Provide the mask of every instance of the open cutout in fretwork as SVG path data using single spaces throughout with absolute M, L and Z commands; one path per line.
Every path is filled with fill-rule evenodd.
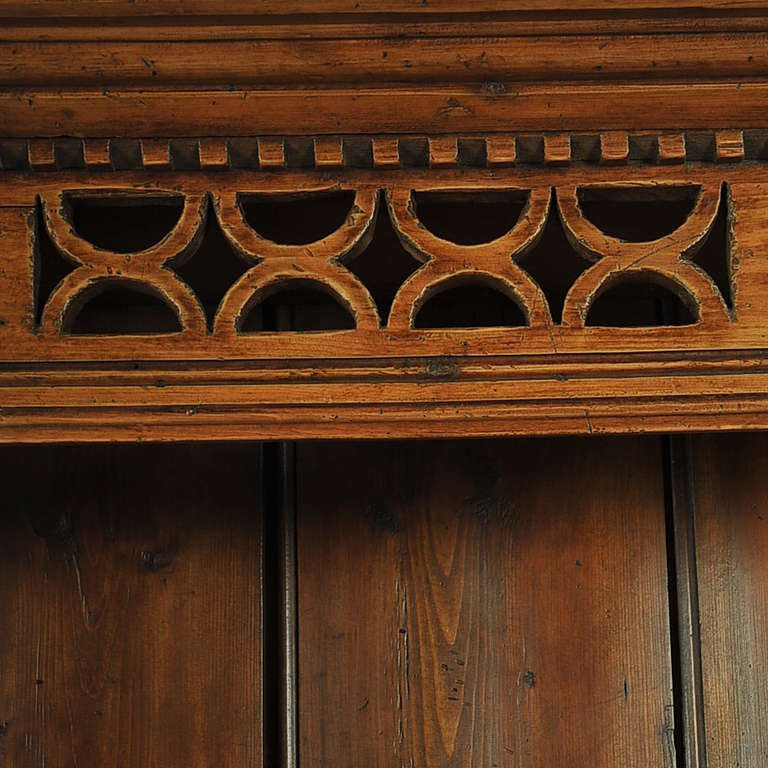
M 508 327 L 518 327 L 527 325 L 525 314 L 509 290 L 501 281 L 479 277 L 478 278 L 449 280 L 437 286 L 419 309 L 414 320 L 414 327 L 421 329 L 454 328 Z
M 176 312 L 156 290 L 144 284 L 129 280 L 109 279 L 98 283 L 75 297 L 68 308 L 62 324 L 62 332 L 74 335 L 151 335 L 177 333 L 183 330 Z
M 211 330 L 216 311 L 223 297 L 227 291 L 251 265 L 240 257 L 224 235 L 209 200 L 207 204 L 205 220 L 205 231 L 199 246 L 191 256 L 178 265 L 171 263 L 173 270 L 193 289 L 205 312 L 208 329 Z
M 628 186 L 582 187 L 577 191 L 579 206 L 585 218 L 607 235 L 629 242 L 644 242 L 656 240 L 675 231 L 686 221 L 695 207 L 700 190 L 697 185 Z
M 717 215 L 708 236 L 699 249 L 687 256 L 690 261 L 706 272 L 718 288 L 728 309 L 733 308 L 731 246 L 729 203 L 729 190 L 727 184 L 723 183 L 721 189 L 720 200 Z
M 674 282 L 654 273 L 636 273 L 619 280 L 609 281 L 592 301 L 588 311 L 585 324 L 589 326 L 614 327 L 625 327 L 681 326 L 695 324 L 699 319 L 696 303 L 683 287 Z
M 511 230 L 519 220 L 527 201 L 527 193 L 516 190 L 496 190 L 458 191 L 412 191 L 411 202 L 415 214 L 426 229 L 439 238 L 461 245 L 473 245 L 491 242 L 501 237 Z
M 288 331 L 305 332 L 347 330 L 355 328 L 355 322 L 350 312 L 341 299 L 329 288 L 316 280 L 292 280 L 285 283 L 276 285 L 266 290 L 252 306 L 248 308 L 238 325 L 238 331 L 242 334 L 265 332 L 284 332 Z
M 39 327 L 45 305 L 59 283 L 76 268 L 76 265 L 64 257 L 52 241 L 46 225 L 41 203 L 38 198 L 35 211 L 35 323 Z
M 539 286 L 547 299 L 553 323 L 561 323 L 564 303 L 569 289 L 580 275 L 590 266 L 591 262 L 577 252 L 567 239 L 554 199 L 546 224 L 540 237 L 533 247 L 515 260 L 519 265 Z
M 347 219 L 354 205 L 355 193 L 349 190 L 339 190 L 290 195 L 261 193 L 244 193 L 237 196 L 239 207 L 245 222 L 262 237 L 276 243 L 288 245 L 304 245 L 318 241 L 339 229 Z
M 386 325 L 393 300 L 400 286 L 422 265 L 403 245 L 393 226 L 387 207 L 382 201 L 378 207 L 377 217 L 374 223 L 373 235 L 371 241 L 363 251 L 345 262 L 345 266 L 360 280 L 370 293 L 376 305 L 382 325 Z
M 179 221 L 184 208 L 184 199 L 182 195 L 128 194 L 117 192 L 110 194 L 100 191 L 99 196 L 64 194 L 62 212 L 78 236 L 99 248 L 117 253 L 131 253 L 145 250 L 162 241 L 174 228 Z

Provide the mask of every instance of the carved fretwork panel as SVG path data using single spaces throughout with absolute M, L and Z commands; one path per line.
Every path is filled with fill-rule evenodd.
M 335 424 L 365 419 L 368 433 L 422 434 L 433 418 L 455 433 L 527 432 L 531 419 L 551 432 L 612 429 L 613 419 L 632 412 L 643 428 L 667 428 L 673 412 L 691 428 L 732 417 L 750 427 L 749 404 L 763 399 L 762 356 L 768 333 L 768 309 L 762 296 L 768 282 L 764 236 L 768 223 L 768 195 L 759 165 L 712 165 L 422 170 L 311 172 L 164 172 L 5 174 L 0 212 L 0 346 L 0 432 L 9 437 L 19 430 L 40 438 L 51 418 L 101 435 L 204 436 L 229 413 L 232 436 L 248 435 L 256 426 L 270 434 L 324 435 Z M 482 420 L 469 419 L 482 406 Z

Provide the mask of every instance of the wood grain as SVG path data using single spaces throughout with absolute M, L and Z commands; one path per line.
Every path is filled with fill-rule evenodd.
M 343 768 L 366 765 L 549 767 L 554 765 L 627 766 L 675 766 L 674 758 L 663 495 L 660 444 L 651 439 L 552 442 L 300 445 L 297 452 L 300 764 Z
M 426 5 L 420 0 L 325 0 L 320 8 L 314 0 L 220 0 L 214 3 L 209 0 L 138 0 L 86 0 L 73 5 L 66 0 L 34 0 L 25 3 L 18 0 L 1 0 L 0 15 L 19 17 L 40 15 L 54 17 L 87 17 L 180 15 L 297 14 L 353 13 L 360 15 L 367 13 L 408 13 L 429 14 L 450 12 L 467 13 L 471 10 L 463 0 L 433 0 Z M 766 0 L 640 0 L 569 0 L 483 0 L 472 5 L 471 13 L 503 12 L 552 12 L 597 10 L 610 12 L 668 10 L 684 13 L 696 13 L 719 10 L 760 12 L 768 9 Z
M 0 90 L 0 134 L 13 137 L 36 136 L 248 136 L 258 134 L 418 133 L 491 132 L 510 124 L 522 131 L 597 131 L 626 129 L 628 122 L 636 130 L 688 129 L 767 128 L 768 83 L 763 81 L 693 83 L 575 83 L 564 87 L 553 84 L 510 84 L 400 85 L 310 88 L 268 88 L 227 87 L 169 90 L 111 89 Z
M 701 626 L 701 645 L 707 761 L 708 768 L 758 768 L 768 763 L 768 734 L 764 726 L 768 718 L 768 564 L 768 503 L 764 491 L 768 460 L 768 439 L 762 435 L 716 435 L 698 436 L 692 439 L 693 488 L 695 509 L 696 560 Z
M 261 765 L 261 646 L 260 451 L 257 446 L 210 446 L 4 449 L 0 461 L 4 498 L 0 566 L 5 602 L 0 617 L 0 763 L 17 768 L 126 768 L 154 766 L 201 768 L 215 765 L 241 768 Z
M 617 81 L 637 78 L 654 82 L 683 78 L 698 81 L 760 77 L 768 64 L 765 34 L 709 33 L 705 48 L 698 37 L 684 34 L 567 34 L 539 36 L 464 37 L 465 29 L 457 26 L 453 37 L 412 37 L 304 39 L 225 39 L 204 41 L 186 39 L 182 30 L 176 31 L 180 41 L 157 41 L 154 30 L 146 30 L 146 40 L 56 40 L 56 29 L 48 34 L 54 40 L 10 40 L 0 43 L 0 86 L 17 88 L 116 87 L 145 87 L 224 84 L 237 86 L 320 83 L 465 82 L 573 80 Z M 212 57 L 221 57 L 220 66 L 210 67 Z
M 7 174 L 0 210 L 0 391 L 0 440 L 249 438 L 255 428 L 263 438 L 384 436 L 428 436 L 438 428 L 454 435 L 476 435 L 760 427 L 766 424 L 768 326 L 763 298 L 767 279 L 764 237 L 768 200 L 757 163 L 715 165 L 589 166 L 465 169 L 341 170 L 320 172 L 148 172 Z M 62 211 L 70 193 L 114 201 L 146 195 L 187 201 L 177 224 L 157 245 L 132 254 L 105 251 L 76 236 Z M 587 221 L 577 198 L 581 188 L 649 193 L 683 186 L 700 188 L 692 213 L 669 237 L 648 243 L 626 242 Z M 509 231 L 494 241 L 462 246 L 423 228 L 411 202 L 411 190 L 482 195 L 527 190 L 532 204 Z M 309 244 L 274 243 L 246 225 L 237 205 L 238 193 L 295 197 L 328 194 L 340 189 L 356 193 L 354 209 L 336 230 Z M 69 333 L 81 296 L 127 277 L 175 306 L 182 330 L 170 333 L 74 335 Z M 659 325 L 632 328 L 584 325 L 592 302 L 610 282 L 627 276 L 650 280 L 662 276 L 695 310 L 699 320 L 688 326 Z M 358 325 L 354 330 L 242 333 L 241 317 L 272 291 L 307 278 L 336 298 Z M 515 301 L 528 317 L 526 326 L 419 329 L 413 316 L 448 280 L 482 280 Z M 559 220 L 588 266 L 564 298 L 563 323 L 555 323 L 539 285 L 519 265 L 548 221 Z M 390 217 L 414 264 L 427 263 L 404 281 L 384 322 L 365 285 L 353 274 L 355 261 L 369 247 L 379 215 Z M 236 248 L 240 270 L 225 286 L 210 328 L 194 291 L 169 266 L 192 257 L 205 227 L 215 215 L 225 241 L 209 265 Z M 35 213 L 35 196 L 42 198 L 47 235 L 79 266 L 35 305 L 36 240 L 44 238 Z M 723 205 L 728 215 L 718 258 L 729 272 L 734 306 L 726 307 L 715 284 L 685 257 L 707 238 Z

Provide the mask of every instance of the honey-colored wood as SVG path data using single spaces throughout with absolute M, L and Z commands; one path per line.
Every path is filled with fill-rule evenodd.
M 0 568 L 5 604 L 0 619 L 0 693 L 1 751 L 3 763 L 16 768 L 41 768 L 49 765 L 88 768 L 143 768 L 147 766 L 258 766 L 262 764 L 261 506 L 259 446 L 151 446 L 3 449 L 0 467 L 4 496 Z
M 0 576 L 6 600 L 0 630 L 0 761 L 22 768 L 227 766 L 611 768 L 762 768 L 766 762 L 765 542 L 758 480 L 765 472 L 763 438 L 707 436 L 687 441 L 644 436 L 586 441 L 286 444 L 256 448 L 217 441 L 467 437 L 768 429 L 768 77 L 768 4 L 763 0 L 482 0 L 221 0 L 0 0 L 0 444 L 6 530 L 0 546 Z M 215 441 L 207 447 L 31 447 L 19 444 L 120 442 Z
M 624 132 L 611 131 L 600 135 L 602 162 L 611 165 L 618 164 L 624 164 L 628 161 L 629 155 L 628 135 Z
M 767 6 L 762 2 L 633 3 L 483 2 L 470 9 L 454 0 L 307 3 L 101 0 L 70 7 L 55 0 L 25 4 L 2 0 L 0 10 L 0 230 L 0 441 L 271 437 L 478 435 L 766 427 L 764 361 L 768 323 L 763 309 L 765 201 Z M 184 197 L 184 214 L 170 235 L 144 252 L 120 253 L 82 242 L 65 214 L 65 192 L 128 197 L 153 191 Z M 602 231 L 582 213 L 579 195 L 587 189 L 623 188 L 650 195 L 669 186 L 694 185 L 701 190 L 693 214 L 673 232 L 643 243 Z M 311 243 L 274 244 L 244 222 L 239 195 L 273 194 L 286 199 L 348 190 L 358 195 L 345 225 Z M 530 205 L 507 233 L 476 244 L 449 243 L 422 222 L 411 192 L 429 194 L 530 194 Z M 72 334 L 78 310 L 113 285 L 147 292 L 171 309 L 180 330 L 154 335 Z M 601 296 L 627 278 L 668 288 L 696 318 L 689 326 L 610 327 L 590 324 L 589 313 Z M 249 313 L 285 287 L 310 285 L 338 302 L 356 326 L 352 330 L 242 332 Z M 418 315 L 431 301 L 469 284 L 496 291 L 519 308 L 524 322 L 515 327 L 418 328 Z M 218 226 L 238 267 L 215 306 L 180 276 L 205 236 Z M 382 223 L 392 227 L 414 270 L 390 287 L 391 311 L 356 272 Z M 559 226 L 584 271 L 560 300 L 542 287 L 549 277 L 528 260 Z M 725 207 L 727 251 L 719 282 L 692 258 L 719 225 Z M 40 231 L 51 239 L 69 273 L 38 297 Z
M 151 171 L 166 169 L 170 166 L 169 146 L 167 140 L 159 139 L 143 139 L 140 144 L 142 160 L 145 168 Z
M 434 137 L 429 139 L 429 158 L 430 166 L 434 167 L 438 167 L 454 165 L 457 161 L 458 152 L 457 141 L 455 137 L 448 137 L 440 138 Z
M 528 84 L 489 88 L 483 84 L 409 86 L 300 88 L 251 90 L 247 88 L 147 91 L 137 100 L 129 89 L 80 90 L 76 89 L 0 91 L 0 133 L 7 136 L 82 136 L 93 135 L 244 136 L 256 134 L 338 134 L 341 126 L 350 133 L 462 132 L 492 132 L 507 124 L 524 131 L 554 130 L 593 131 L 626 129 L 628 115 L 633 115 L 633 125 L 648 130 L 689 128 L 698 130 L 725 129 L 736 124 L 745 128 L 766 128 L 765 106 L 768 102 L 768 84 L 752 80 L 744 82 L 706 82 L 695 86 L 678 83 L 639 83 L 550 85 Z
M 681 163 L 685 161 L 686 154 L 684 134 L 679 133 L 665 133 L 659 135 L 658 139 L 659 151 L 659 162 L 666 163 Z
M 389 169 L 399 167 L 399 156 L 397 140 L 393 139 L 374 139 L 372 143 L 372 155 L 374 168 L 381 169 Z
M 437 427 L 457 434 L 691 429 L 760 427 L 766 390 L 762 360 L 766 342 L 764 231 L 767 203 L 760 168 L 751 164 L 720 166 L 590 167 L 575 164 L 570 167 L 448 171 L 416 169 L 389 172 L 348 170 L 330 177 L 313 173 L 110 173 L 107 180 L 97 174 L 8 175 L 2 191 L 2 275 L 9 289 L 0 294 L 3 369 L 0 373 L 0 435 L 7 440 L 71 437 L 244 437 L 257 428 L 264 437 L 379 435 L 430 435 Z M 110 253 L 79 238 L 62 212 L 63 191 L 91 196 L 184 195 L 185 203 L 178 225 L 158 245 L 133 254 Z M 651 243 L 627 242 L 601 231 L 582 214 L 578 190 L 671 190 L 692 185 L 699 190 L 692 213 L 672 235 Z M 471 194 L 518 189 L 531 197 L 524 214 L 508 233 L 493 242 L 463 246 L 438 237 L 422 225 L 411 202 L 411 190 Z M 238 193 L 315 194 L 340 188 L 356 191 L 353 209 L 342 227 L 309 246 L 276 244 L 246 225 L 237 203 Z M 70 335 L 70 325 L 82 303 L 102 287 L 117 283 L 153 289 L 178 314 L 182 331 L 154 336 Z M 279 286 L 309 279 L 339 298 L 356 322 L 355 331 L 242 333 L 239 328 L 248 310 Z M 622 328 L 585 325 L 596 296 L 620 278 L 663 280 L 699 317 L 693 325 Z M 491 286 L 520 306 L 526 321 L 521 327 L 420 329 L 413 326 L 420 308 L 443 289 L 470 280 Z M 191 258 L 213 214 L 241 260 L 243 273 L 223 297 L 210 330 L 194 291 L 167 265 Z M 381 205 L 419 268 L 400 286 L 385 324 L 365 285 L 349 270 L 374 237 L 373 223 Z M 573 246 L 588 266 L 567 294 L 561 323 L 556 321 L 539 286 L 520 264 L 553 217 L 560 219 Z M 49 237 L 75 269 L 53 291 L 35 328 L 33 293 L 36 227 L 35 197 L 40 196 Z M 728 213 L 721 257 L 730 263 L 732 308 L 710 277 L 686 257 L 706 240 L 723 205 Z M 283 144 L 260 142 L 262 150 Z
M 717 160 L 721 162 L 737 162 L 744 159 L 744 147 L 743 132 L 738 131 L 719 131 L 716 135 L 716 146 Z
M 110 161 L 110 152 L 108 140 L 102 139 L 92 139 L 84 142 L 84 161 L 88 167 L 100 169 L 109 169 L 111 164 Z
M 368 82 L 526 82 L 546 80 L 616 80 L 689 78 L 695 80 L 753 77 L 768 65 L 763 36 L 754 32 L 739 36 L 721 32 L 708 35 L 709 46 L 703 51 L 699 40 L 689 35 L 619 35 L 601 32 L 598 18 L 594 34 L 527 35 L 524 21 L 501 27 L 502 35 L 491 40 L 463 35 L 467 25 L 456 22 L 451 26 L 429 27 L 430 37 L 410 39 L 406 35 L 386 39 L 354 38 L 357 27 L 351 24 L 346 37 L 335 39 L 308 39 L 311 29 L 297 40 L 281 29 L 259 42 L 240 39 L 244 33 L 224 28 L 216 40 L 167 40 L 157 45 L 155 28 L 137 40 L 138 31 L 118 30 L 118 40 L 93 41 L 86 29 L 76 33 L 66 27 L 16 29 L 12 39 L 0 44 L 0 85 L 12 84 L 16 87 L 129 86 L 222 82 L 240 86 L 310 82 L 318 84 Z M 210 57 L 225 52 L 217 67 L 210 67 Z M 338 25 L 330 30 L 335 37 L 345 31 Z M 177 38 L 189 33 L 176 29 Z M 260 35 L 256 28 L 250 37 Z
M 318 169 L 331 168 L 340 168 L 343 164 L 342 143 L 340 137 L 316 137 L 313 142 L 314 146 L 315 162 Z
M 0 14 L 16 17 L 33 16 L 41 13 L 52 16 L 69 16 L 92 15 L 103 17 L 115 16 L 221 14 L 270 14 L 334 13 L 409 12 L 416 9 L 421 13 L 452 12 L 467 12 L 466 4 L 458 0 L 441 0 L 426 5 L 412 0 L 326 0 L 320 9 L 312 0 L 259 0 L 253 3 L 246 0 L 227 0 L 212 5 L 210 0 L 185 0 L 182 4 L 171 0 L 144 0 L 138 3 L 127 0 L 87 0 L 74 9 L 64 0 L 34 0 L 25 4 L 15 0 L 1 0 Z M 542 12 L 603 10 L 606 4 L 601 0 L 573 0 L 569 2 L 554 0 L 481 0 L 474 12 Z M 768 4 L 762 0 L 643 0 L 639 6 L 644 10 L 664 9 L 684 12 L 725 9 L 744 12 L 767 10 Z M 629 0 L 611 0 L 609 10 L 638 10 L 638 4 Z
M 764 435 L 696 436 L 692 441 L 692 486 L 695 508 L 696 562 L 701 625 L 701 657 L 706 735 L 707 765 L 714 768 L 739 765 L 743 768 L 757 768 L 768 761 L 768 736 L 763 726 L 768 716 L 768 656 L 765 639 L 768 628 L 768 560 L 768 511 L 764 491 L 764 479 L 768 464 L 768 443 Z
M 226 142 L 219 140 L 209 139 L 199 141 L 199 153 L 201 166 L 206 169 L 226 169 L 229 164 L 228 151 Z
M 567 134 L 557 134 L 555 135 L 549 135 L 544 137 L 544 157 L 546 165 L 567 165 L 571 160 L 571 137 Z
M 628 441 L 334 445 L 300 445 L 297 452 L 300 765 L 329 765 L 516 766 L 532 768 L 569 764 L 611 768 L 617 765 L 675 766 L 665 557 L 664 506 L 660 442 L 648 438 Z
M 516 144 L 513 137 L 489 137 L 487 141 L 487 159 L 490 166 L 510 165 L 515 163 L 517 157 Z
M 258 147 L 259 166 L 266 170 L 284 167 L 285 162 L 284 147 L 282 139 L 277 139 L 265 138 L 259 140 Z

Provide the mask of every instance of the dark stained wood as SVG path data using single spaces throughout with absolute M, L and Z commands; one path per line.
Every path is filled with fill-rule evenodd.
M 3 449 L 0 459 L 3 493 L 0 581 L 3 585 L 3 607 L 0 616 L 0 765 L 16 768 L 120 768 L 233 766 L 261 766 L 261 642 L 260 451 L 257 446 L 163 447 L 148 446 Z
M 768 499 L 765 492 L 768 467 L 768 438 L 765 434 L 709 435 L 692 437 L 696 549 L 696 560 L 701 627 L 701 655 L 707 754 L 707 767 L 712 768 L 761 768 L 768 763 L 768 646 Z
M 673 654 L 678 656 L 678 688 L 675 695 L 679 697 L 678 728 L 682 729 L 685 768 L 703 768 L 706 764 L 704 709 L 701 673 L 701 649 L 697 577 L 696 570 L 694 520 L 694 506 L 691 470 L 690 438 L 686 436 L 673 436 L 668 439 L 669 488 L 672 514 L 671 529 L 671 540 L 675 563 L 674 584 L 670 583 L 670 600 L 677 618 L 676 632 L 677 643 L 673 645 Z
M 675 766 L 674 754 L 661 447 L 657 439 L 603 440 L 581 441 L 299 445 L 297 453 L 300 759 L 302 766 L 515 766 L 519 768 L 554 766 Z

